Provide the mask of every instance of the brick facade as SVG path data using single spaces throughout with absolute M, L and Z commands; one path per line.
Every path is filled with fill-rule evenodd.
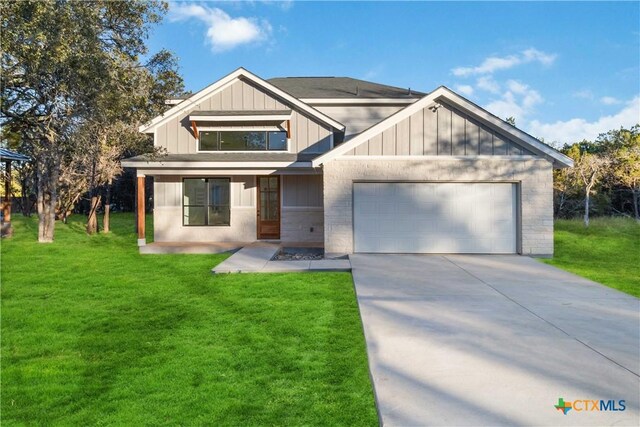
M 498 157 L 474 158 L 438 158 L 432 157 L 428 159 L 354 159 L 340 158 L 323 165 L 324 193 L 324 229 L 325 251 L 329 253 L 351 253 L 353 249 L 353 182 L 358 180 L 385 181 L 434 181 L 453 182 L 457 181 L 504 182 L 514 182 L 519 184 L 520 196 L 519 246 L 523 255 L 548 256 L 553 255 L 553 188 L 552 163 L 542 158 L 527 157 L 512 158 Z
M 324 217 L 322 208 L 291 208 L 283 207 L 281 215 L 281 240 L 284 242 L 294 242 L 317 243 L 322 244 L 324 237 Z

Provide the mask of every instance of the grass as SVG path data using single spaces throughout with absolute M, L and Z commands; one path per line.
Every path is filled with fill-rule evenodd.
M 14 238 L 2 240 L 2 309 L 1 316 L 2 373 L 1 416 L 3 425 L 326 425 L 374 425 L 378 423 L 369 377 L 363 336 L 350 273 L 333 273 L 210 275 L 210 269 L 227 255 L 138 255 L 132 215 L 118 214 L 112 218 L 112 234 L 86 236 L 81 217 L 72 217 L 69 224 L 56 224 L 56 242 L 48 245 L 36 244 L 37 220 L 14 216 Z
M 550 264 L 635 296 L 640 298 L 640 226 L 634 219 L 620 218 L 596 218 L 591 220 L 590 225 L 587 229 L 581 220 L 558 220 L 555 224 L 555 254 L 553 258 L 543 261 Z

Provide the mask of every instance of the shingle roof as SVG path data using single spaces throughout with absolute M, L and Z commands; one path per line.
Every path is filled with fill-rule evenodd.
M 346 77 L 284 77 L 268 79 L 267 81 L 282 90 L 297 98 L 388 98 L 409 99 L 420 98 L 427 94 L 420 92 L 407 89 Z

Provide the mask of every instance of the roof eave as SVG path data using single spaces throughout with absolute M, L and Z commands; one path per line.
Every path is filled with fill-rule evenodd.
M 531 135 L 525 132 L 486 110 L 476 104 L 453 91 L 444 85 L 438 88 L 450 95 L 449 100 L 455 103 L 462 104 L 461 107 L 490 123 L 505 133 L 509 134 L 537 150 L 546 157 L 551 157 L 554 167 L 573 167 L 573 160 L 569 157 Z
M 318 110 L 261 78 L 242 67 L 241 67 L 184 100 L 170 109 L 166 112 L 156 117 L 149 122 L 139 127 L 139 132 L 148 134 L 153 132 L 157 126 L 161 125 L 166 120 L 181 113 L 185 112 L 185 109 L 199 101 L 199 100 L 212 93 L 223 88 L 237 78 L 243 77 L 253 82 L 274 95 L 286 100 L 290 103 L 296 106 L 337 131 L 344 132 L 346 126 L 326 115 Z
M 285 168 L 312 168 L 312 161 L 276 161 L 266 162 L 244 161 L 148 161 L 141 161 L 123 160 L 121 163 L 122 167 L 129 168 L 139 168 L 174 169 L 225 169 L 262 169 Z
M 471 113 L 483 121 L 491 124 L 495 127 L 519 140 L 532 148 L 552 163 L 555 168 L 572 167 L 574 163 L 572 159 L 523 131 L 513 126 L 444 86 L 440 86 L 416 102 L 411 104 L 359 134 L 350 140 L 338 146 L 313 160 L 314 167 L 319 166 L 325 162 L 344 154 L 380 132 L 441 98 L 448 100 Z

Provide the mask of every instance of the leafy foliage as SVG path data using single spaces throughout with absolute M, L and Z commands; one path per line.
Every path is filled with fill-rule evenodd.
M 117 161 L 126 151 L 139 151 L 149 143 L 135 131 L 135 126 L 158 113 L 162 108 L 165 97 L 181 91 L 182 85 L 173 56 L 165 50 L 150 56 L 145 64 L 141 59 L 149 55 L 145 43 L 150 26 L 159 22 L 167 9 L 167 4 L 159 1 L 110 1 L 106 0 L 82 1 L 47 1 L 0 2 L 2 38 L 1 108 L 3 125 L 20 136 L 20 150 L 34 159 L 39 217 L 39 241 L 52 242 L 55 216 L 61 190 L 85 187 L 84 180 L 95 187 L 102 177 L 116 176 L 119 171 Z M 77 197 L 62 195 L 68 205 Z M 85 159 L 90 159 L 87 169 Z M 76 182 L 76 177 L 84 176 Z
M 598 215 L 632 215 L 640 221 L 639 207 L 640 191 L 640 124 L 628 129 L 623 128 L 602 134 L 594 141 L 583 141 L 572 144 L 566 144 L 561 151 L 574 160 L 575 164 L 573 168 L 562 169 L 554 171 L 555 209 L 556 216 L 562 218 L 570 218 L 582 213 L 585 218 L 585 223 L 588 223 L 589 214 L 594 213 Z

